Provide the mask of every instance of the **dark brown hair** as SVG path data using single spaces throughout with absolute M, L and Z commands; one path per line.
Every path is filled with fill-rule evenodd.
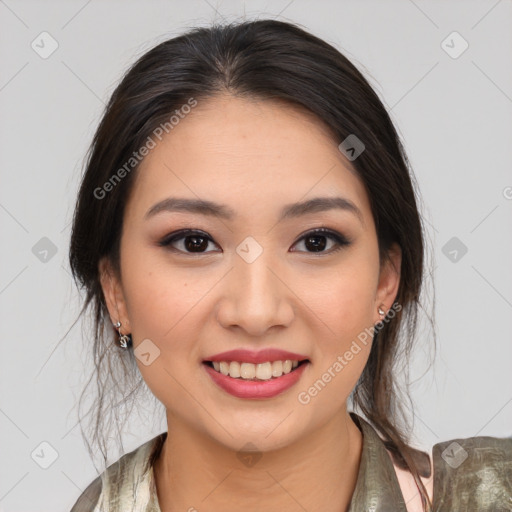
M 377 232 L 381 264 L 386 261 L 391 244 L 397 243 L 402 251 L 399 288 L 395 301 L 402 306 L 394 318 L 375 333 L 369 359 L 351 396 L 352 403 L 380 433 L 396 464 L 412 473 L 420 490 L 424 509 L 430 509 L 430 500 L 419 477 L 430 474 L 428 455 L 407 444 L 411 430 L 406 410 L 411 408 L 407 377 L 405 393 L 397 383 L 397 371 L 405 370 L 414 341 L 424 273 L 425 237 L 416 197 L 417 188 L 401 141 L 386 109 L 360 71 L 337 49 L 294 24 L 271 20 L 257 20 L 193 29 L 184 34 L 161 43 L 143 55 L 128 71 L 113 93 L 91 145 L 74 215 L 69 258 L 75 282 L 86 294 L 81 314 L 90 306 L 93 310 L 95 371 L 81 397 L 81 404 L 88 386 L 97 386 L 97 399 L 89 409 L 93 443 L 99 444 L 106 461 L 107 431 L 115 424 L 119 431 L 119 411 L 144 387 L 132 350 L 124 351 L 117 348 L 101 287 L 98 266 L 101 258 L 107 256 L 118 272 L 120 238 L 124 210 L 137 170 L 136 165 L 99 198 L 96 191 L 106 183 L 174 112 L 193 98 L 198 101 L 223 93 L 241 96 L 284 101 L 308 110 L 326 124 L 339 144 L 353 133 L 365 144 L 365 151 L 351 163 L 366 188 Z

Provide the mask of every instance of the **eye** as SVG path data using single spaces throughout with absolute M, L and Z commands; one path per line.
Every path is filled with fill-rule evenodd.
M 341 249 L 342 247 L 350 245 L 351 242 L 343 235 L 325 228 L 320 228 L 309 232 L 302 236 L 297 243 L 303 243 L 307 250 L 305 252 L 328 254 L 335 252 Z M 331 240 L 331 250 L 325 251 L 325 248 L 329 245 L 328 240 Z
M 199 230 L 186 229 L 175 232 L 168 235 L 158 242 L 159 246 L 166 247 L 177 252 L 181 252 L 187 254 L 203 254 L 217 251 L 206 251 L 210 243 L 218 247 L 213 241 L 209 235 Z M 301 252 L 328 254 L 338 251 L 343 247 L 352 244 L 344 235 L 325 228 L 320 228 L 311 231 L 302 236 L 294 245 L 303 243 L 306 250 Z M 298 252 L 294 250 L 291 252 Z
M 159 246 L 168 247 L 172 250 L 187 253 L 195 253 L 199 254 L 207 252 L 215 252 L 213 251 L 205 251 L 212 239 L 205 233 L 203 231 L 186 229 L 168 235 L 158 243 Z

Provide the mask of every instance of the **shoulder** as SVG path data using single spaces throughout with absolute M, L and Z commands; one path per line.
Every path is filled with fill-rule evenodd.
M 406 506 L 407 512 L 423 512 L 423 508 L 419 491 L 415 481 L 411 473 L 401 468 L 393 462 L 393 465 L 397 478 Z M 426 489 L 430 499 L 432 502 L 433 492 L 433 477 L 431 473 L 431 477 L 420 477 L 422 482 Z M 430 455 L 430 466 L 432 469 L 432 458 Z
M 433 510 L 478 510 L 482 512 L 500 510 L 512 510 L 512 437 L 504 438 L 481 436 L 462 439 L 453 439 L 435 444 L 430 457 L 433 470 L 430 477 L 422 479 L 433 505 Z M 393 464 L 408 512 L 423 512 L 422 505 L 417 486 L 411 474 Z
M 454 439 L 436 444 L 432 450 L 434 473 L 434 502 L 435 508 L 458 510 L 474 509 L 483 512 L 490 510 L 512 510 L 512 437 L 504 438 L 484 436 L 461 439 Z
M 148 484 L 150 483 L 149 475 L 154 456 L 158 453 L 166 434 L 159 435 L 126 454 L 109 466 L 85 489 L 76 502 L 70 512 L 99 512 L 105 510 L 109 510 L 112 503 L 120 504 L 119 497 L 126 497 L 133 505 L 134 493 L 141 499 L 149 500 L 151 491 Z
M 85 490 L 80 496 L 72 508 L 70 512 L 92 512 L 95 510 L 98 503 L 101 492 L 102 486 L 102 481 L 99 475 Z

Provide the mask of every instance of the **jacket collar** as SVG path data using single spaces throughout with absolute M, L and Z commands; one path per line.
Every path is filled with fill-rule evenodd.
M 350 415 L 363 434 L 363 445 L 356 486 L 347 512 L 357 512 L 363 510 L 369 512 L 387 512 L 391 510 L 395 512 L 407 512 L 403 497 L 393 464 L 382 440 L 374 429 L 365 419 L 350 411 Z

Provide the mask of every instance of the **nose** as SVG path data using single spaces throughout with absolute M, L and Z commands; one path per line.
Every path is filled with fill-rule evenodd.
M 263 336 L 270 328 L 278 326 L 285 327 L 290 325 L 294 317 L 293 299 L 294 295 L 287 284 L 283 271 L 273 258 L 265 251 L 254 261 L 250 262 L 246 261 L 236 253 L 233 267 L 224 280 L 221 298 L 217 312 L 217 319 L 222 326 L 229 329 L 237 328 L 241 329 L 251 336 Z

